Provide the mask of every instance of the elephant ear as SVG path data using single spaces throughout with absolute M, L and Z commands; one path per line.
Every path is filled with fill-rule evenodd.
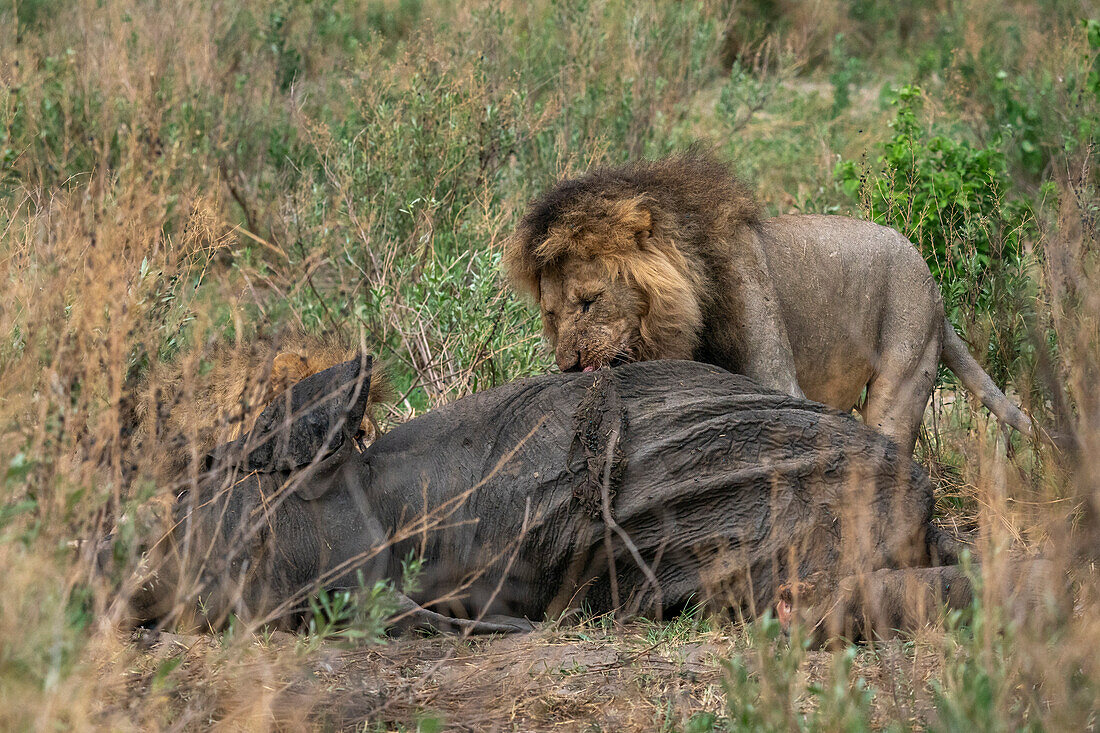
M 303 379 L 273 399 L 260 415 L 251 431 L 237 440 L 221 447 L 211 456 L 214 460 L 249 472 L 264 473 L 291 472 L 311 467 L 322 471 L 336 467 L 354 453 L 356 433 L 363 419 L 369 400 L 372 358 L 368 355 L 362 355 Z M 301 481 L 297 493 L 304 498 L 317 498 L 324 490 L 310 491 L 307 487 L 316 481 Z

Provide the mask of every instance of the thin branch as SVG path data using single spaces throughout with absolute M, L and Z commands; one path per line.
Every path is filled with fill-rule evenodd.
M 613 456 L 619 439 L 619 429 L 616 425 L 611 431 L 605 458 L 604 474 L 601 493 L 602 513 L 605 526 L 616 533 L 622 541 L 649 583 L 653 586 L 656 596 L 656 612 L 659 618 L 661 609 L 661 590 L 655 574 L 642 557 L 639 551 L 628 535 L 615 520 L 611 514 L 610 499 L 610 480 Z M 610 542 L 608 537 L 605 541 L 608 547 L 609 570 L 612 581 L 612 604 L 618 607 L 618 594 L 613 555 L 610 550 Z

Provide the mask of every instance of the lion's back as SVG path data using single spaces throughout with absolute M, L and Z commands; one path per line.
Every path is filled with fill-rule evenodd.
M 892 334 L 900 330 L 931 336 L 942 321 L 943 311 L 938 288 L 918 249 L 901 233 L 875 223 L 841 216 L 809 215 L 786 215 L 767 220 L 759 226 L 767 263 L 804 393 L 809 397 L 832 404 L 854 404 L 862 385 L 872 377 Z

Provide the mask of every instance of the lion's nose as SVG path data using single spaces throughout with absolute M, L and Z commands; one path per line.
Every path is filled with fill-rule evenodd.
M 579 351 L 560 353 L 557 356 L 557 363 L 561 372 L 565 373 L 572 372 L 577 372 L 581 370 L 581 356 Z

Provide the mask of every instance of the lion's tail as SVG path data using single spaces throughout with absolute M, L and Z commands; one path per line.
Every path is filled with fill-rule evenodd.
M 949 321 L 945 319 L 942 359 L 946 366 L 961 380 L 965 387 L 977 396 L 983 404 L 1001 420 L 1015 428 L 1028 437 L 1035 435 L 1038 428 L 1027 415 L 1007 398 L 969 352 L 965 343 L 958 335 Z

